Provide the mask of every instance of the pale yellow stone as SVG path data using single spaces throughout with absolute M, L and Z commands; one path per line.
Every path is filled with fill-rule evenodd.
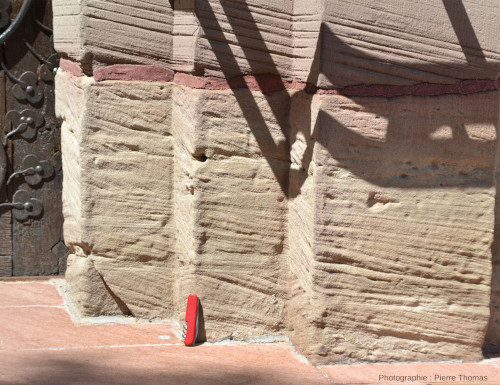
M 171 85 L 164 83 L 130 82 L 108 82 L 96 83 L 86 78 L 76 78 L 62 71 L 58 71 L 56 82 L 57 113 L 63 119 L 62 134 L 63 169 L 64 173 L 63 198 L 65 220 L 64 233 L 66 244 L 72 249 L 81 248 L 84 254 L 92 258 L 92 267 L 96 269 L 113 293 L 128 307 L 131 314 L 145 317 L 171 315 L 174 246 L 173 211 L 173 140 L 170 134 Z M 68 278 L 69 285 L 84 267 L 74 268 L 69 262 L 68 269 L 76 272 Z
M 65 274 L 66 282 L 66 289 L 71 299 L 75 304 L 81 316 L 90 316 L 92 317 L 104 315 L 128 315 L 130 314 L 127 308 L 110 290 L 102 276 L 96 269 L 90 256 L 79 255 L 71 254 L 67 259 L 68 266 Z
M 174 106 L 172 118 L 172 127 L 176 140 L 195 156 L 205 155 L 211 158 L 219 156 L 240 156 L 252 158 L 270 158 L 284 160 L 289 160 L 289 155 L 286 140 L 289 130 L 288 112 L 290 108 L 290 94 L 286 91 L 277 92 L 270 96 L 266 96 L 259 92 L 252 92 L 246 89 L 219 91 L 196 90 L 185 87 L 179 86 L 174 88 L 173 99 Z
M 227 337 L 241 339 L 282 332 L 285 323 L 286 279 L 288 270 L 285 251 L 286 242 L 287 206 L 285 198 L 289 163 L 278 158 L 286 158 L 283 145 L 275 146 L 272 139 L 267 149 L 261 149 L 252 134 L 269 130 L 278 143 L 284 142 L 284 133 L 280 131 L 280 124 L 262 94 L 225 91 L 218 92 L 194 90 L 179 86 L 173 93 L 172 127 L 175 143 L 175 215 L 178 260 L 177 301 L 182 310 L 189 293 L 197 293 L 202 301 L 207 339 L 217 339 Z M 245 112 L 255 114 L 252 119 L 242 113 L 244 106 L 239 98 L 248 101 L 256 100 L 260 107 Z M 272 100 L 287 105 L 288 93 L 272 95 Z M 251 119 L 254 125 L 249 127 L 246 119 Z
M 112 2 L 104 0 L 53 0 L 54 20 L 54 43 L 56 50 L 64 56 L 81 63 L 87 72 L 91 72 L 93 67 L 109 64 L 120 63 L 166 65 L 172 62 L 172 43 L 173 11 L 169 1 L 160 0 L 140 1 L 118 0 Z
M 312 125 L 314 140 L 307 144 L 315 149 L 310 163 L 296 162 L 306 170 L 291 174 L 291 185 L 295 190 L 289 207 L 290 261 L 295 278 L 294 298 L 291 303 L 292 309 L 303 309 L 302 317 L 292 315 L 295 340 L 320 362 L 389 361 L 406 361 L 480 358 L 489 316 L 491 264 L 495 199 L 494 173 L 496 149 L 497 100 L 493 92 L 471 96 L 409 97 L 391 99 L 375 98 L 358 98 L 354 100 L 340 96 L 315 96 L 312 105 L 320 104 L 315 125 L 303 120 L 306 133 Z M 441 127 L 451 127 L 454 137 L 436 138 L 431 134 Z
M 497 93 L 432 97 L 364 98 L 282 91 L 269 96 L 246 90 L 209 91 L 191 89 L 172 83 L 106 81 L 98 83 L 59 71 L 56 78 L 57 112 L 63 120 L 62 135 L 64 178 L 65 240 L 77 256 L 70 258 L 68 283 L 82 312 L 101 314 L 106 309 L 145 318 L 168 317 L 183 319 L 187 294 L 194 292 L 202 299 L 206 337 L 211 340 L 226 337 L 241 339 L 271 334 L 289 334 L 296 345 L 314 362 L 344 362 L 478 359 L 489 324 L 492 256 L 491 249 L 494 233 L 498 106 Z M 487 338 L 494 342 L 497 334 L 495 314 Z M 91 304 L 93 292 L 102 299 L 95 305 Z M 496 312 L 496 290 L 492 308 Z

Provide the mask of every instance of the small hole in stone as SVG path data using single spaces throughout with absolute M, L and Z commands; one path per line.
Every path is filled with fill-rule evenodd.
M 204 154 L 198 156 L 194 156 L 195 159 L 201 162 L 206 162 L 207 158 L 208 159 L 206 155 Z
M 400 178 L 404 179 L 408 178 L 408 175 L 404 173 L 402 173 L 401 175 L 400 173 Z

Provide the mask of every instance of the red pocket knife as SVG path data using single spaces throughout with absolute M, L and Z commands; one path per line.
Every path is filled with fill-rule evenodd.
M 199 304 L 199 300 L 196 294 L 189 294 L 188 298 L 186 310 L 185 322 L 182 335 L 182 340 L 186 346 L 193 345 L 196 339 L 198 332 L 198 322 Z

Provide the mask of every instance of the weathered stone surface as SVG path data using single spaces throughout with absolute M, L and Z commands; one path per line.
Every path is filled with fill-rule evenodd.
M 321 0 L 294 0 L 293 21 L 292 27 L 293 31 L 293 78 L 295 78 L 312 83 L 316 83 L 318 74 L 320 62 L 319 58 L 321 43 L 321 37 L 320 33 L 323 16 L 323 4 Z
M 91 257 L 87 257 L 80 253 L 80 257 L 72 253 L 68 258 L 68 267 L 65 274 L 66 280 L 66 288 L 82 316 L 118 315 L 129 314 L 128 310 L 121 300 L 118 299 L 110 290 L 100 273 L 96 270 Z
M 240 156 L 252 158 L 269 158 L 285 160 L 289 160 L 289 152 L 287 142 L 289 131 L 288 113 L 290 106 L 290 97 L 287 91 L 278 92 L 269 96 L 243 89 L 210 92 L 205 90 L 195 90 L 185 87 L 175 87 L 173 98 L 175 106 L 173 113 L 173 127 L 175 138 L 181 144 L 194 156 L 204 155 L 211 158 L 215 156 Z
M 265 160 L 247 159 L 236 157 L 217 160 L 209 159 L 205 162 L 192 165 L 193 159 L 186 152 L 175 155 L 179 174 L 176 178 L 176 220 L 179 224 L 177 231 L 179 242 L 178 248 L 179 268 L 179 307 L 183 309 L 188 293 L 195 292 L 200 296 L 204 310 L 205 325 L 208 338 L 220 338 L 230 336 L 235 338 L 252 337 L 275 332 L 283 328 L 285 295 L 282 285 L 284 281 L 286 262 L 284 253 L 286 217 L 286 204 L 283 193 L 271 169 Z M 282 178 L 286 178 L 287 162 L 271 160 L 281 166 Z
M 56 103 L 56 115 L 62 118 L 61 133 L 61 148 L 65 148 L 62 153 L 63 181 L 63 190 L 62 194 L 64 223 L 63 231 L 66 236 L 66 244 L 82 244 L 82 192 L 81 188 L 82 162 L 81 149 L 82 137 L 82 126 L 84 122 L 84 113 L 87 100 L 85 94 L 92 82 L 90 78 L 72 76 L 65 71 L 59 70 L 56 79 L 57 98 Z
M 173 12 L 169 1 L 157 0 L 133 2 L 126 0 L 119 0 L 111 2 L 102 0 L 53 0 L 54 20 L 54 41 L 56 50 L 65 57 L 81 62 L 87 73 L 91 72 L 92 68 L 104 64 L 127 63 L 138 64 L 154 64 L 165 65 L 172 62 L 172 42 Z
M 199 26 L 195 14 L 195 4 L 196 0 L 174 0 L 173 34 L 174 34 L 173 43 L 172 61 L 173 61 L 175 70 L 189 73 L 194 72 L 200 72 L 196 62 L 196 52 L 198 37 L 198 32 Z
M 163 83 L 120 82 L 102 82 L 89 88 L 85 134 L 85 157 L 82 169 L 93 170 L 85 175 L 85 190 L 82 194 L 86 204 L 82 214 L 85 219 L 86 242 L 92 245 L 92 250 L 96 255 L 105 256 L 109 253 L 115 254 L 118 248 L 127 255 L 148 260 L 147 255 L 164 260 L 172 251 L 168 243 L 171 238 L 172 184 L 173 171 L 172 140 L 170 133 L 170 103 L 171 85 Z M 128 226 L 133 226 L 135 233 L 122 236 Z
M 291 174 L 291 187 L 302 191 L 290 203 L 290 243 L 292 271 L 296 276 L 295 301 L 302 299 L 302 306 L 292 301 L 291 306 L 304 316 L 291 315 L 297 343 L 321 361 L 398 361 L 461 358 L 471 359 L 480 357 L 489 314 L 491 258 L 490 246 L 493 238 L 494 188 L 493 176 L 496 148 L 497 99 L 493 93 L 470 96 L 448 96 L 429 98 L 360 98 L 353 100 L 339 96 L 318 96 L 320 105 L 316 124 L 305 123 L 307 132 L 313 126 L 314 152 L 310 164 L 296 161 L 309 175 Z
M 205 70 L 205 74 L 231 77 L 244 73 L 269 73 L 285 75 L 291 75 L 293 68 L 293 42 L 292 25 L 293 1 L 289 0 L 283 1 L 279 0 L 263 1 L 256 0 L 248 1 L 211 1 L 196 2 L 195 10 L 200 29 L 197 51 L 197 61 Z
M 283 186 L 287 184 L 289 163 L 285 161 L 269 157 L 263 158 L 242 113 L 236 96 L 228 91 L 215 93 L 178 87 L 174 93 L 173 134 L 176 142 L 175 161 L 175 215 L 177 242 L 178 274 L 177 283 L 178 301 L 181 317 L 188 293 L 195 292 L 200 296 L 204 311 L 206 335 L 210 339 L 227 337 L 246 338 L 277 332 L 284 327 L 284 305 L 287 294 L 285 288 L 287 266 L 285 256 L 287 206 Z M 256 117 L 257 125 L 261 131 L 271 129 L 280 137 L 278 121 L 265 107 L 263 94 L 253 96 L 263 104 L 261 114 L 270 114 L 265 118 L 268 126 L 259 126 L 260 120 Z M 278 158 L 283 153 L 281 149 L 268 152 Z M 278 100 L 284 99 L 283 95 L 275 95 Z
M 498 32 L 497 15 L 500 9 L 497 0 L 480 1 L 459 1 L 449 0 L 430 2 L 423 0 L 402 3 L 398 1 L 372 2 L 362 0 L 348 1 L 324 1 L 324 14 L 321 35 L 321 85 L 341 87 L 356 84 L 407 84 L 423 82 L 444 83 L 452 83 L 462 79 L 497 79 L 500 69 L 500 45 L 497 38 Z
M 173 187 L 173 143 L 170 134 L 170 105 L 171 85 L 167 83 L 121 82 L 108 82 L 94 83 L 85 78 L 76 78 L 61 71 L 57 75 L 56 85 L 58 114 L 64 119 L 62 130 L 62 143 L 64 175 L 63 198 L 67 221 L 64 227 L 65 242 L 73 249 L 80 247 L 85 254 L 91 257 L 93 264 L 113 293 L 127 305 L 131 313 L 138 316 L 165 315 L 172 311 L 171 302 L 172 260 L 174 243 L 172 219 L 173 203 L 171 195 Z M 75 105 L 67 105 L 66 100 L 73 101 Z M 78 83 L 85 83 L 85 87 L 79 88 Z
M 88 54 L 86 52 L 86 34 L 84 29 L 82 28 L 85 17 L 83 14 L 83 9 L 80 1 L 74 0 L 53 0 L 52 5 L 53 10 L 54 42 L 55 48 L 59 54 L 79 62 L 83 61 Z
M 349 2 L 312 0 L 265 1 L 261 0 L 241 1 L 214 0 L 206 1 L 175 1 L 173 11 L 169 2 L 159 0 L 133 3 L 123 0 L 111 3 L 100 0 L 55 0 L 54 4 L 56 49 L 65 56 L 82 63 L 89 74 L 94 67 L 104 64 L 127 63 L 154 64 L 168 66 L 181 71 L 228 77 L 244 74 L 275 74 L 319 84 L 324 87 L 340 87 L 358 84 L 411 84 L 423 82 L 452 83 L 462 79 L 496 79 L 500 72 L 500 46 L 498 42 L 496 18 L 500 5 L 494 0 L 478 2 L 474 0 L 433 2 L 422 0 L 402 4 L 397 1 L 380 2 L 358 0 Z
M 462 96 L 376 98 L 364 97 L 351 98 L 321 92 L 312 95 L 303 90 L 284 90 L 268 94 L 248 89 L 202 89 L 205 83 L 180 85 L 171 82 L 111 81 L 98 77 L 102 82 L 61 72 L 57 74 L 58 112 L 63 119 L 65 240 L 77 255 L 69 259 L 68 286 L 82 294 L 77 301 L 84 314 L 118 312 L 143 317 L 172 316 L 182 319 L 187 294 L 195 292 L 201 297 L 208 339 L 227 337 L 242 338 L 290 331 L 295 343 L 317 362 L 468 359 L 479 357 L 489 318 L 491 273 L 491 245 L 494 230 L 496 133 L 498 118 L 498 94 L 493 92 Z M 493 342 L 498 337 L 495 288 L 492 303 L 492 321 L 486 338 Z M 94 292 L 101 298 L 97 304 L 88 304 Z
M 491 288 L 490 321 L 488 326 L 488 330 L 485 339 L 485 347 L 491 349 L 498 350 L 500 346 L 500 264 L 493 264 L 493 270 Z
M 497 148 L 497 163 L 495 175 L 497 195 L 496 196 L 495 215 L 494 234 L 494 238 L 492 246 L 492 260 L 493 260 L 491 285 L 490 320 L 485 340 L 485 348 L 493 350 L 500 350 L 500 194 L 498 193 L 500 188 L 500 155 L 499 157 L 500 144 Z

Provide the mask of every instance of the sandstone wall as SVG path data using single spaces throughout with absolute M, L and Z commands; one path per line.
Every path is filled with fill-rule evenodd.
M 67 284 L 83 315 L 128 314 L 144 318 L 171 317 L 182 320 L 187 293 L 196 292 L 202 299 L 207 339 L 248 338 L 269 334 L 286 333 L 315 362 L 339 362 L 477 359 L 483 346 L 500 346 L 500 315 L 498 299 L 498 265 L 497 129 L 499 117 L 498 83 L 500 48 L 496 38 L 495 1 L 389 2 L 296 0 L 278 1 L 118 1 L 112 9 L 106 1 L 54 0 L 55 46 L 63 58 L 56 79 L 57 112 L 62 119 L 65 239 L 73 253 L 68 263 Z

